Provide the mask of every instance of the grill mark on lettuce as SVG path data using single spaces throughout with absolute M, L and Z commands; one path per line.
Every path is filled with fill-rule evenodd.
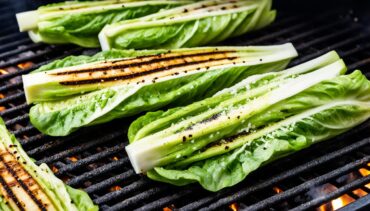
M 214 61 L 231 60 L 237 59 L 239 57 L 226 57 L 224 58 L 215 59 L 213 58 L 209 58 L 208 60 L 202 61 L 188 62 L 179 64 L 171 65 L 153 69 L 148 71 L 135 73 L 127 75 L 108 77 L 101 77 L 92 79 L 82 80 L 68 81 L 64 81 L 58 82 L 62 85 L 79 85 L 90 84 L 107 82 L 120 80 L 133 79 L 139 77 L 144 76 L 163 71 L 169 71 L 174 69 L 175 68 L 190 66 L 191 65 L 202 64 Z M 200 69 L 200 67 L 199 67 L 195 69 Z
M 7 151 L 0 154 L 0 161 L 4 166 L 6 171 L 11 174 L 14 180 L 14 184 L 9 184 L 4 180 L 2 176 L 0 176 L 1 180 L 0 182 L 1 184 L 15 203 L 20 210 L 25 211 L 21 201 L 19 201 L 17 197 L 11 189 L 12 185 L 19 184 L 22 188 L 30 197 L 33 200 L 40 210 L 44 211 L 48 211 L 44 205 L 34 194 L 29 188 L 25 182 L 31 180 L 32 182 L 33 183 L 28 182 L 28 184 L 34 184 L 38 186 L 38 189 L 42 190 L 41 189 L 37 183 L 37 182 L 33 180 L 33 179 L 26 170 L 24 170 L 22 166 L 17 162 L 15 157 L 10 153 Z M 19 178 L 16 172 L 20 173 L 19 172 L 24 174 L 28 176 L 24 181 Z M 11 156 L 12 160 L 5 162 L 4 158 L 4 154 L 5 155 Z
M 11 189 L 7 184 L 3 178 L 4 177 L 0 176 L 0 183 L 2 187 L 3 187 L 7 194 L 8 195 L 4 197 L 10 197 L 21 211 L 25 211 L 23 207 L 20 202 Z
M 203 120 L 194 124 L 193 124 L 185 129 L 184 131 L 187 131 L 193 129 L 193 127 L 199 125 L 199 124 L 203 124 L 217 119 L 221 116 L 221 113 L 217 113 L 215 114 L 214 114 L 210 117 Z M 181 130 L 180 130 L 175 133 L 177 133 L 181 132 Z
M 221 146 L 232 142 L 237 139 L 243 136 L 249 135 L 252 132 L 248 132 L 244 131 L 235 135 L 227 137 L 215 142 L 212 142 L 207 145 L 198 151 L 203 152 L 209 149 L 210 148 L 217 146 Z M 225 150 L 229 150 L 229 147 L 227 146 L 225 146 Z
M 176 59 L 182 59 L 195 57 L 200 56 L 212 56 L 218 54 L 234 53 L 237 51 L 228 50 L 230 51 L 219 51 L 215 50 L 210 52 L 200 52 L 202 53 L 197 52 L 188 54 L 184 54 L 180 55 L 176 54 L 168 56 L 169 53 L 162 54 L 156 55 L 151 55 L 139 56 L 134 58 L 118 60 L 110 62 L 105 62 L 106 66 L 95 68 L 93 67 L 85 69 L 66 71 L 54 73 L 50 73 L 50 75 L 66 75 L 82 73 L 99 72 L 103 71 L 107 71 L 120 70 L 120 69 L 136 67 L 168 61 Z M 145 59 L 150 59 L 147 61 L 142 61 Z M 143 60 L 137 62 L 136 60 Z M 224 56 L 227 57 L 227 55 Z

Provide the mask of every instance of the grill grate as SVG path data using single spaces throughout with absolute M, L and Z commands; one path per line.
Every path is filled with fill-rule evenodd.
M 338 179 L 361 168 L 369 169 L 370 155 L 369 121 L 345 134 L 334 139 L 317 145 L 264 167 L 253 173 L 240 184 L 213 194 L 196 185 L 176 187 L 151 181 L 140 175 L 136 175 L 132 169 L 124 149 L 128 142 L 124 138 L 131 119 L 116 120 L 110 123 L 83 129 L 67 137 L 53 138 L 41 134 L 29 123 L 28 106 L 25 102 L 20 75 L 27 73 L 50 61 L 70 55 L 86 54 L 91 55 L 98 50 L 87 50 L 73 46 L 53 46 L 42 44 L 33 44 L 25 34 L 15 32 L 16 28 L 11 27 L 0 33 L 0 70 L 9 72 L 0 76 L 0 114 L 4 119 L 8 128 L 15 134 L 29 155 L 37 160 L 38 163 L 46 162 L 57 175 L 73 187 L 85 189 L 103 210 L 122 210 L 126 209 L 157 210 L 166 207 L 174 207 L 180 210 L 227 210 L 230 204 L 236 202 L 240 208 L 247 208 L 251 210 L 284 210 L 288 209 L 303 210 L 315 208 L 346 193 L 356 199 L 360 198 L 351 192 L 359 188 L 366 192 L 370 190 L 364 186 L 370 182 L 370 177 L 366 176 L 348 183 L 341 184 Z M 226 42 L 225 44 L 236 45 L 274 44 L 293 42 L 300 54 L 299 58 L 292 62 L 291 66 L 306 61 L 334 49 L 344 58 L 351 71 L 359 67 L 370 78 L 370 44 L 365 41 L 370 39 L 370 33 L 365 31 L 352 12 L 334 11 L 319 17 L 314 18 L 304 15 L 281 15 L 276 23 L 267 29 L 250 35 Z M 308 193 L 311 189 L 326 183 L 335 184 L 337 189 L 323 196 L 310 197 Z M 0 23 L 13 20 L 13 16 L 0 15 Z M 18 64 L 32 61 L 32 67 L 24 68 Z M 273 189 L 277 187 L 283 191 L 278 194 Z

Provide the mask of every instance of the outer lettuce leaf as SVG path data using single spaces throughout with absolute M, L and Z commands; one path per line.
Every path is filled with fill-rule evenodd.
M 33 13 L 36 17 L 35 25 L 30 32 L 31 38 L 36 42 L 40 41 L 52 44 L 56 44 L 73 43 L 85 47 L 99 47 L 98 34 L 105 25 L 117 22 L 141 17 L 158 12 L 162 9 L 167 9 L 183 5 L 192 1 L 169 1 L 165 0 L 159 1 L 117 1 L 105 0 L 107 1 L 74 2 L 64 2 L 41 7 Z M 29 21 L 22 18 L 17 18 L 22 30 L 23 22 Z
M 17 151 L 17 161 L 37 183 L 41 186 L 42 190 L 52 202 L 55 208 L 60 211 L 65 210 L 86 210 L 93 211 L 98 210 L 98 207 L 94 205 L 92 201 L 87 194 L 81 191 L 76 190 L 67 186 L 59 179 L 55 176 L 46 164 L 42 164 L 38 166 L 34 163 L 33 159 L 29 158 L 28 156 L 14 136 L 7 131 L 4 123 L 2 119 L 0 119 L 0 129 L 1 145 L 8 149 L 10 146 L 12 151 Z M 10 206 L 5 203 L 3 197 L 0 203 L 0 207 L 4 210 L 11 210 Z M 69 194 L 70 191 L 73 194 Z M 82 202 L 81 199 L 85 199 Z
M 114 24 L 105 26 L 99 35 L 100 43 L 103 50 L 115 48 L 122 49 L 132 49 L 163 48 L 170 49 L 184 47 L 191 47 L 217 43 L 231 37 L 239 36 L 248 32 L 262 28 L 273 22 L 275 18 L 276 12 L 271 10 L 271 0 L 251 0 L 231 2 L 219 0 L 208 0 L 161 12 L 141 18 L 133 20 L 118 22 Z
M 171 106 L 186 105 L 190 103 L 212 95 L 224 88 L 229 87 L 249 76 L 254 74 L 280 70 L 286 66 L 293 54 L 287 54 L 285 57 L 280 53 L 276 58 L 274 53 L 269 54 L 274 62 L 262 62 L 262 64 L 243 63 L 235 66 L 233 65 L 201 71 L 197 73 L 183 76 L 179 75 L 169 79 L 147 85 L 128 85 L 116 86 L 73 97 L 58 101 L 39 103 L 32 107 L 30 111 L 30 118 L 33 125 L 43 133 L 54 136 L 62 136 L 67 135 L 81 127 L 107 122 L 113 119 L 130 116 L 146 111 L 152 111 L 165 106 Z M 91 59 L 84 57 L 80 60 L 76 57 L 71 57 L 61 61 L 57 61 L 42 70 L 45 71 L 55 67 L 66 66 L 93 60 L 99 60 L 111 55 L 103 53 Z M 118 51 L 112 51 L 114 56 L 121 55 Z

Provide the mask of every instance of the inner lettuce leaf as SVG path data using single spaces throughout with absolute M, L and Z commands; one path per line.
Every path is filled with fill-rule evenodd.
M 159 48 L 172 49 L 184 47 L 191 47 L 217 43 L 226 39 L 242 35 L 248 32 L 262 28 L 268 25 L 274 21 L 277 12 L 271 9 L 272 0 L 253 0 L 237 1 L 207 0 L 159 12 L 155 14 L 132 20 L 123 21 L 108 25 L 100 32 L 99 38 L 102 49 L 106 50 L 114 48 L 121 49 L 140 49 Z
M 130 116 L 146 111 L 153 111 L 165 106 L 170 107 L 190 104 L 192 102 L 211 96 L 220 90 L 231 86 L 237 83 L 251 75 L 280 70 L 285 68 L 293 54 L 286 55 L 285 58 L 281 53 L 275 58 L 275 53 L 271 53 L 271 58 L 274 58 L 274 63 L 267 60 L 254 64 L 247 62 L 242 62 L 238 65 L 231 65 L 206 69 L 206 71 L 200 71 L 193 74 L 181 75 L 176 75 L 171 78 L 146 85 L 128 84 L 115 86 L 60 100 L 38 103 L 30 109 L 30 119 L 32 124 L 39 130 L 45 134 L 53 136 L 65 136 L 82 127 L 103 123 L 118 118 Z M 92 57 L 81 56 L 75 57 L 75 56 L 54 62 L 46 66 L 40 68 L 37 72 L 44 71 L 49 71 L 55 68 L 70 66 L 120 57 L 127 55 L 131 55 L 143 54 L 143 52 L 114 50 L 100 53 Z M 144 53 L 157 53 L 162 51 L 147 51 Z M 256 59 L 249 57 L 250 61 Z M 264 53 L 257 58 L 263 57 Z
M 43 6 L 34 11 L 17 14 L 18 23 L 20 27 L 21 31 L 28 31 L 32 40 L 36 42 L 43 42 L 53 44 L 58 44 L 73 43 L 85 47 L 99 47 L 98 34 L 105 25 L 117 22 L 141 17 L 158 12 L 158 11 L 172 8 L 193 2 L 191 1 L 174 1 L 169 0 L 153 1 L 109 0 L 103 1 L 87 1 L 83 2 L 71 1 L 64 2 Z
M 40 198 L 42 204 L 49 204 L 49 208 L 62 211 L 64 210 L 87 211 L 97 211 L 98 207 L 94 205 L 88 194 L 80 190 L 74 189 L 66 185 L 52 173 L 51 169 L 46 164 L 36 165 L 33 160 L 33 159 L 28 156 L 14 136 L 8 132 L 2 119 L 0 119 L 0 148 L 12 152 L 17 152 L 17 157 L 16 161 L 37 183 L 41 188 L 35 197 L 37 198 L 45 194 L 47 198 Z M 1 197 L 0 204 L 1 210 L 14 210 L 12 206 L 16 204 L 10 202 L 7 197 Z M 21 202 L 27 207 L 30 206 L 31 201 L 27 201 L 24 197 L 20 197 L 19 200 L 26 200 Z M 14 188 L 13 192 L 16 196 L 20 190 L 15 190 Z M 5 157 L 5 152 L 1 154 Z M 25 184 L 32 185 L 31 183 L 27 183 Z M 19 168 L 16 172 L 20 172 Z M 10 159 L 8 155 L 7 159 Z M 16 168 L 15 164 L 13 168 Z

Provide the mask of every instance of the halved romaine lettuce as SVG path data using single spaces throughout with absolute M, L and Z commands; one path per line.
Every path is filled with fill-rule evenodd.
M 159 12 L 142 18 L 114 23 L 103 28 L 99 35 L 100 44 L 103 50 L 115 48 L 120 49 L 137 49 L 160 48 L 171 49 L 183 47 L 192 47 L 210 44 L 217 43 L 226 39 L 244 34 L 251 31 L 259 29 L 268 25 L 274 21 L 276 14 L 275 10 L 271 10 L 271 0 L 245 0 L 241 1 L 229 0 L 207 0 Z
M 147 76 L 146 72 L 140 73 L 146 76 L 132 83 L 125 83 L 85 94 L 56 101 L 38 103 L 30 109 L 30 118 L 33 125 L 42 132 L 49 135 L 58 136 L 66 135 L 81 127 L 102 123 L 121 117 L 131 116 L 146 111 L 151 111 L 166 106 L 185 105 L 213 94 L 220 90 L 231 86 L 249 76 L 255 74 L 281 70 L 287 65 L 291 58 L 296 56 L 296 52 L 291 44 L 277 46 L 255 47 L 229 47 L 182 49 L 160 54 L 161 60 L 165 57 L 171 58 L 166 62 L 152 63 L 156 65 L 146 65 L 150 68 L 160 68 L 160 72 L 151 71 Z M 51 70 L 36 73 L 23 77 L 28 102 L 38 102 L 38 99 L 55 98 L 59 97 L 45 94 L 63 90 L 63 85 L 59 90 L 46 86 L 35 86 L 36 80 L 34 76 L 42 75 L 55 71 Z M 63 62 L 57 62 L 50 66 L 54 68 L 57 63 L 63 66 L 77 57 L 72 57 Z M 87 88 L 82 85 L 66 85 L 75 88 L 80 91 Z M 152 56 L 143 56 L 138 59 L 145 59 L 152 58 Z M 166 68 L 169 63 L 174 65 L 170 68 Z M 107 58 L 101 54 L 97 58 Z M 218 54 L 227 50 L 229 53 Z M 147 69 L 139 68 L 140 72 Z M 174 54 L 179 55 L 172 59 Z M 39 81 L 43 83 L 42 76 Z M 99 83 L 97 88 L 103 84 Z M 194 56 L 184 56 L 190 54 Z M 208 54 L 213 58 L 208 58 Z M 199 61 L 204 59 L 204 63 Z M 128 59 L 123 62 L 131 61 Z
M 41 71 L 22 76 L 23 80 L 26 97 L 28 103 L 60 100 L 71 96 L 115 86 L 122 85 L 136 87 L 140 87 L 158 82 L 209 72 L 216 72 L 221 69 L 225 69 L 233 67 L 258 67 L 262 65 L 269 65 L 284 62 L 296 56 L 296 52 L 291 44 L 286 45 L 259 47 L 209 47 L 173 50 L 174 51 L 157 50 L 137 52 L 140 56 L 128 58 L 124 58 L 100 61 L 75 66 L 59 68 L 47 71 Z M 131 51 L 122 54 L 129 55 Z
M 158 12 L 162 9 L 167 9 L 193 2 L 189 0 L 152 0 L 148 1 L 130 0 L 105 0 L 103 1 L 87 1 L 83 2 L 73 1 L 69 1 L 42 6 L 37 10 L 25 12 L 17 14 L 17 18 L 20 31 L 29 31 L 31 39 L 35 42 L 44 42 L 52 44 L 71 43 L 86 47 L 99 47 L 98 34 L 105 25 L 125 20 L 137 18 Z
M 125 148 L 136 173 L 146 173 L 152 179 L 178 185 L 183 185 L 195 182 L 199 182 L 205 189 L 216 191 L 235 184 L 241 181 L 251 172 L 266 163 L 293 152 L 309 146 L 314 143 L 333 137 L 361 123 L 370 117 L 370 83 L 359 70 L 349 75 L 342 75 L 346 69 L 345 65 L 333 51 L 314 60 L 281 72 L 258 75 L 250 77 L 230 88 L 220 92 L 209 98 L 184 107 L 171 109 L 166 112 L 159 111 L 147 114 L 137 120 L 130 126 L 129 133 L 130 144 Z
M 0 210 L 56 210 L 63 211 L 67 210 L 76 211 L 94 211 L 99 209 L 94 205 L 92 201 L 86 193 L 80 190 L 74 189 L 66 185 L 59 179 L 55 176 L 46 164 L 42 164 L 38 166 L 28 156 L 14 136 L 8 132 L 2 119 L 0 117 L 0 164 L 1 168 L 0 175 L 1 180 L 0 185 Z

